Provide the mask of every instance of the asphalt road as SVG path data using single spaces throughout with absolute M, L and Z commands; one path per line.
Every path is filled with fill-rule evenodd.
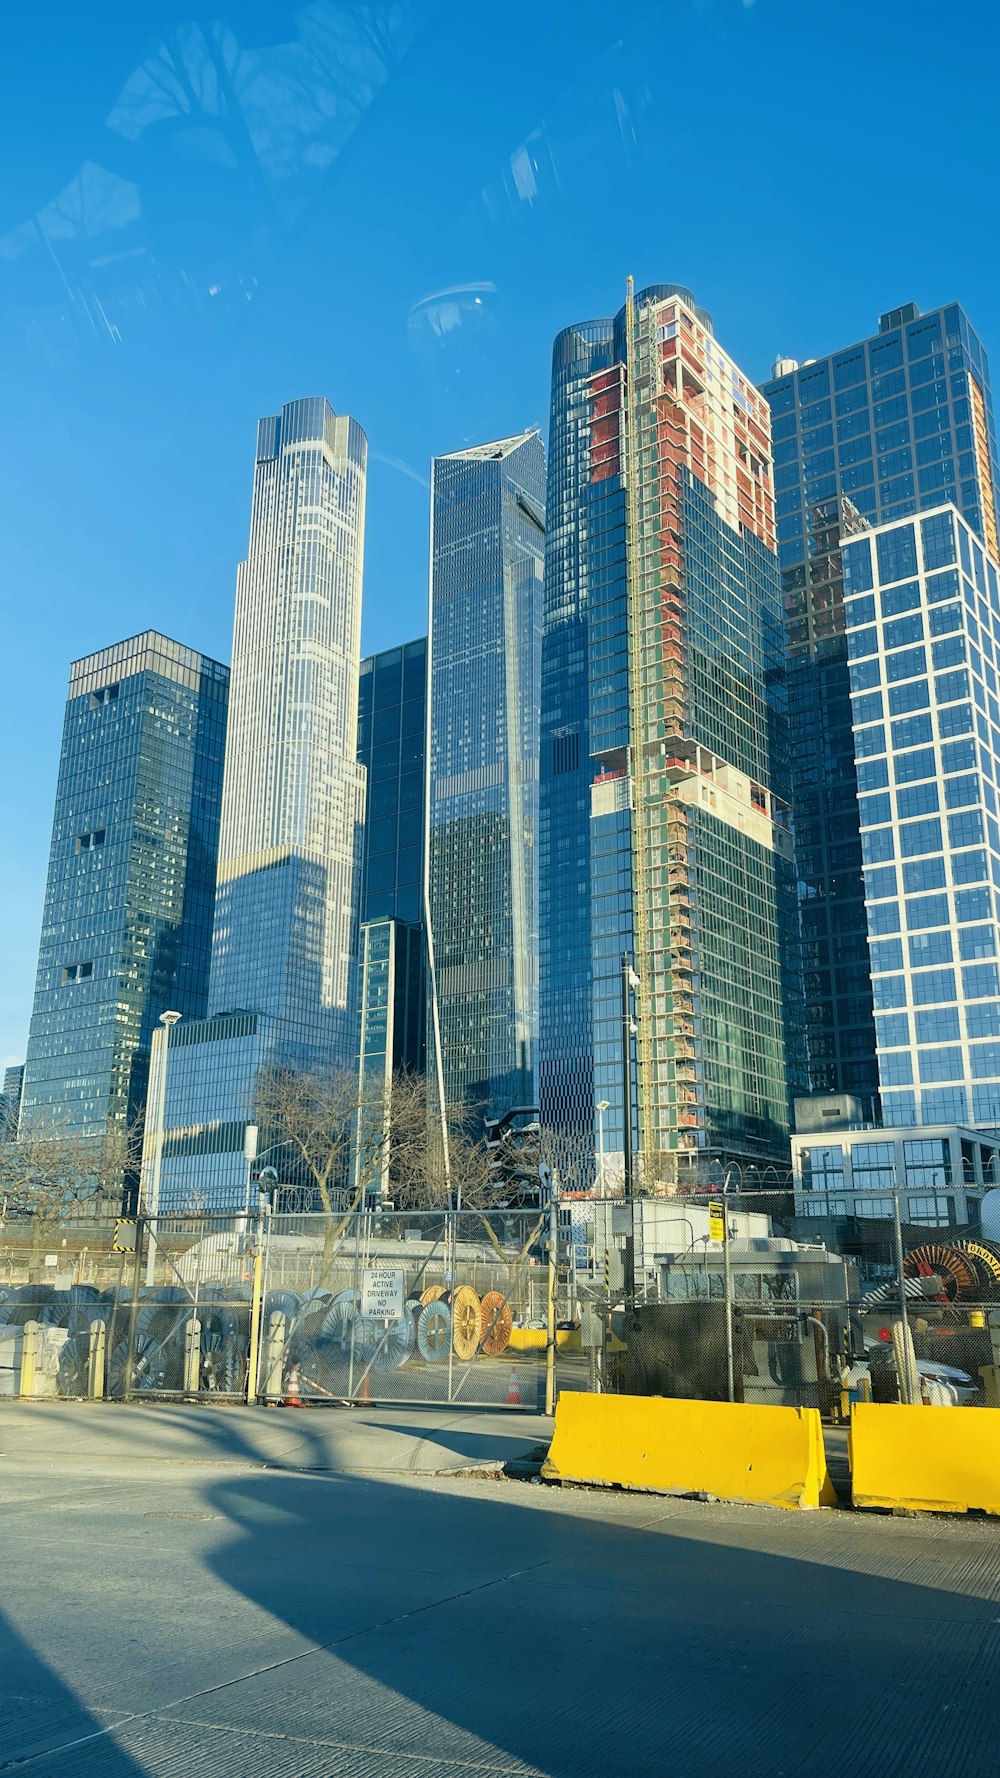
M 995 1522 L 789 1513 L 432 1474 L 433 1463 L 465 1462 L 509 1438 L 523 1448 L 535 1428 L 513 1416 L 355 1420 L 314 1433 L 275 1425 L 266 1438 L 300 1441 L 276 1455 L 254 1418 L 194 1409 L 195 1422 L 127 1409 L 70 1411 L 0 1406 L 1 1772 L 85 1778 L 473 1778 L 544 1773 L 553 1778 L 933 1778 L 994 1774 L 1000 1717 L 1000 1539 Z M 298 1469 L 319 1437 L 334 1468 Z

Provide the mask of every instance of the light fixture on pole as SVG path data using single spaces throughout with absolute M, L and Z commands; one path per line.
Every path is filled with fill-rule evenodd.
M 610 1107 L 610 1101 L 602 1100 L 597 1103 L 599 1134 L 599 1158 L 598 1177 L 597 1181 L 599 1194 L 603 1194 L 604 1190 L 605 1158 L 604 1131 L 604 1115 Z
M 152 1172 L 145 1207 L 149 1221 L 149 1233 L 146 1280 L 147 1286 L 153 1284 L 156 1243 L 152 1233 L 159 1210 L 162 1165 L 165 1131 L 167 1072 L 170 1030 L 183 1017 L 179 1012 L 167 1010 L 160 1015 L 159 1023 L 162 1029 L 153 1033 L 153 1055 L 157 1065 L 154 1070 L 156 1081 L 156 1104 Z
M 259 1132 L 257 1124 L 247 1123 L 244 1129 L 244 1157 L 246 1164 L 244 1217 L 249 1219 L 250 1209 L 251 1177 L 253 1163 L 257 1159 Z

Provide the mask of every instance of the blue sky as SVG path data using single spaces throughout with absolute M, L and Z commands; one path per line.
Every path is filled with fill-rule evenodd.
M 626 279 L 686 282 L 714 316 L 718 337 L 753 377 L 766 377 L 776 352 L 811 357 L 868 334 L 888 306 L 963 301 L 988 348 L 997 345 L 995 22 L 981 5 L 799 0 L 687 0 L 617 8 L 587 0 L 369 1 L 221 0 L 196 23 L 190 0 L 55 5 L 7 19 L 0 83 L 0 322 L 6 347 L 0 490 L 5 695 L 0 709 L 5 815 L 0 863 L 0 1064 L 23 1057 L 31 1001 L 67 669 L 72 658 L 150 626 L 228 660 L 235 566 L 246 542 L 255 418 L 302 394 L 321 393 L 364 424 L 370 449 L 364 646 L 383 647 L 425 631 L 428 460 L 433 453 L 547 422 L 549 348 L 560 326 L 619 307 Z

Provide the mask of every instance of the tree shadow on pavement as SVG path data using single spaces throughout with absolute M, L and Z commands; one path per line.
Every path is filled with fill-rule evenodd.
M 203 1684 L 182 1697 L 155 1695 L 155 1644 L 146 1647 L 133 1720 L 66 1759 L 30 1762 L 24 1769 L 81 1778 L 198 1773 L 200 1778 L 382 1778 L 465 1778 L 532 1773 L 561 1778 L 928 1778 L 946 1764 L 965 1778 L 992 1778 L 1000 1720 L 994 1664 L 998 1624 L 996 1543 L 982 1527 L 734 1509 L 608 1494 L 564 1493 L 512 1483 L 262 1472 L 250 1425 L 226 1417 L 223 1462 L 240 1449 L 248 1467 L 206 1474 L 195 1497 L 225 1525 L 199 1562 L 220 1584 L 219 1648 L 230 1665 L 206 1663 Z M 207 1463 L 219 1449 L 222 1424 L 207 1412 L 200 1438 Z M 296 1414 L 298 1436 L 321 1458 L 321 1430 Z

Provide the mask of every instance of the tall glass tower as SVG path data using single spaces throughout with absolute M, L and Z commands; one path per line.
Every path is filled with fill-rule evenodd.
M 98 1136 L 110 1122 L 125 1124 L 144 1103 L 152 1033 L 164 1009 L 200 1019 L 206 1010 L 229 675 L 227 667 L 151 631 L 74 662 L 70 672 L 35 997 L 23 1083 L 20 1127 Z
M 359 1077 L 366 1105 L 377 1091 L 387 1095 L 397 1071 L 424 1072 L 426 1023 L 423 905 L 427 662 L 426 637 L 362 660 L 359 703 L 358 756 L 366 771 L 367 785 L 360 905 Z M 389 1152 L 385 1154 L 382 1183 L 389 1179 Z
M 883 1123 L 894 1126 L 969 1124 L 1000 1128 L 1000 835 L 997 786 L 1000 781 L 1000 568 L 950 503 L 912 520 L 898 520 L 846 541 L 842 556 L 860 824 Z
M 815 1091 L 858 1094 L 869 1112 L 879 1086 L 851 714 L 841 546 L 861 531 L 952 501 L 995 558 L 997 551 L 997 455 L 986 352 L 960 307 L 954 304 L 923 314 L 910 304 L 882 314 L 875 335 L 817 360 L 778 359 L 773 380 L 762 386 L 771 408 L 779 556 L 784 584 L 797 868 L 799 879 L 811 1085 Z
M 779 578 L 775 546 L 768 406 L 714 339 L 710 317 L 678 286 L 653 286 L 610 319 L 570 327 L 554 347 L 542 676 L 540 819 L 540 1091 L 542 1122 L 556 1134 L 623 1152 L 626 1114 L 649 1181 L 685 1179 L 712 1159 L 759 1164 L 786 1154 L 790 1090 L 798 1081 L 801 1045 Z M 622 955 L 628 954 L 638 977 L 633 1103 L 625 1107 Z
M 432 468 L 428 870 L 430 993 L 428 1064 L 448 1102 L 466 1103 L 482 1115 L 495 1116 L 536 1103 L 537 977 L 537 859 L 539 668 L 544 551 L 545 459 L 540 433 L 531 432 L 436 458 Z
M 276 1062 L 313 1069 L 353 1067 L 355 1057 L 358 889 L 366 773 L 357 756 L 358 691 L 367 444 L 357 421 L 336 414 L 322 397 L 294 401 L 258 425 L 249 550 L 238 571 L 229 731 L 226 749 L 208 1020 L 196 1027 L 182 1021 L 169 1032 L 161 1202 L 228 1205 L 244 1196 L 243 1127 L 254 1118 L 254 1086 L 261 1069 Z
M 316 398 L 292 402 L 259 424 L 248 556 L 238 571 L 229 731 L 226 753 L 210 997 L 212 1011 L 251 1010 L 281 1020 L 288 1057 L 315 1064 L 346 1064 L 353 1057 L 358 871 L 364 810 L 364 771 L 357 759 L 358 691 L 367 444 L 358 423 Z

